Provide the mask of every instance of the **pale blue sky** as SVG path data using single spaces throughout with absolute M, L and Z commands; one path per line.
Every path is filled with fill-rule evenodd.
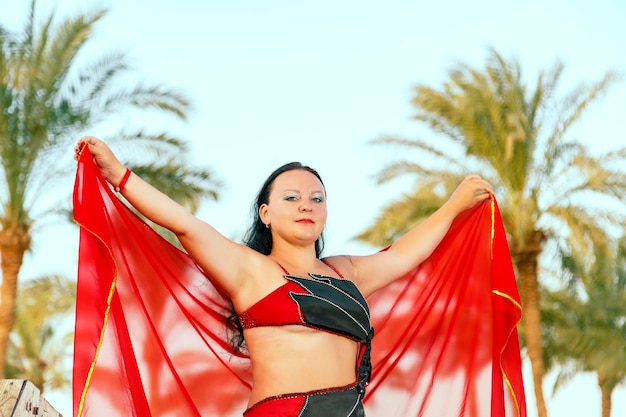
M 130 0 L 39 0 L 44 11 L 56 4 L 59 16 L 106 6 L 111 11 L 98 26 L 86 60 L 104 51 L 126 51 L 142 78 L 179 88 L 190 96 L 196 106 L 188 125 L 150 119 L 155 128 L 164 127 L 189 139 L 195 154 L 191 163 L 209 165 L 226 184 L 219 203 L 207 203 L 199 214 L 228 236 L 239 237 L 247 224 L 249 205 L 266 174 L 285 161 L 300 160 L 318 169 L 328 187 L 330 212 L 327 234 L 327 253 L 369 251 L 349 240 L 372 222 L 382 207 L 410 187 L 406 179 L 377 188 L 373 178 L 377 171 L 397 157 L 409 157 L 404 151 L 367 145 L 368 141 L 384 134 L 429 134 L 411 121 L 413 87 L 419 83 L 438 87 L 448 71 L 458 61 L 482 67 L 491 45 L 508 58 L 519 58 L 527 81 L 532 82 L 540 69 L 550 68 L 558 58 L 566 65 L 564 76 L 566 90 L 578 83 L 596 81 L 609 69 L 626 72 L 626 3 L 620 0 L 511 2 L 490 0 L 425 2 L 421 1 L 217 1 L 181 0 L 166 2 Z M 600 151 L 626 145 L 622 124 L 626 83 L 618 84 L 590 110 L 574 132 L 576 138 Z M 27 257 L 22 276 L 28 278 L 52 269 L 74 276 L 76 264 L 76 229 L 57 226 L 42 229 L 35 242 L 35 252 Z M 600 416 L 599 394 L 593 377 L 579 377 L 551 398 L 551 377 L 545 381 L 550 417 Z M 15 31 L 23 21 L 30 0 L 4 0 L 0 6 L 0 23 Z M 614 393 L 613 416 L 626 415 L 626 389 Z M 68 417 L 71 413 L 62 395 L 51 396 L 54 405 Z M 527 381 L 529 416 L 536 416 L 531 384 Z M 68 242 L 59 246 L 59 235 Z

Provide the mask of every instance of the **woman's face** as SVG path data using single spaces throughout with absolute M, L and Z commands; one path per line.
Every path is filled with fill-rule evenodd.
M 296 169 L 285 172 L 279 175 L 275 180 L 270 191 L 269 202 L 260 207 L 259 213 L 263 222 L 270 225 L 274 238 L 281 238 L 294 244 L 305 245 L 314 243 L 322 233 L 327 219 L 326 194 L 323 185 L 315 175 L 305 170 Z

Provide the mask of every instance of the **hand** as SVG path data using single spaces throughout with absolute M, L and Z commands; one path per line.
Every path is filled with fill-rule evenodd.
M 470 174 L 463 180 L 449 198 L 446 204 L 454 207 L 458 213 L 470 208 L 481 202 L 490 198 L 493 193 L 493 188 L 489 183 L 478 175 L 474 174 Z
M 81 151 L 84 146 L 88 146 L 94 163 L 95 165 L 106 180 L 113 185 L 119 184 L 127 169 L 119 161 L 107 145 L 102 141 L 92 136 L 85 136 L 80 139 L 74 149 L 74 159 L 78 160 Z

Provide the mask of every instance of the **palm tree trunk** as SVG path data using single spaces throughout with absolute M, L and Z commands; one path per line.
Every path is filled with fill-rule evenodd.
M 614 387 L 607 383 L 605 379 L 599 376 L 598 379 L 598 384 L 601 390 L 601 417 L 611 417 L 612 402 L 611 398 Z
M 23 260 L 23 256 L 30 244 L 30 236 L 26 227 L 17 226 L 12 228 L 5 228 L 0 231 L 0 254 L 1 260 L 0 264 L 2 273 L 2 281 L 0 289 L 0 377 L 4 377 L 4 367 L 9 336 L 14 324 L 17 286 L 18 276 Z
M 537 250 L 526 250 L 516 255 L 515 259 L 520 281 L 520 294 L 524 313 L 522 318 L 525 330 L 525 339 L 527 352 L 530 360 L 532 372 L 534 391 L 538 417 L 548 417 L 543 391 L 543 379 L 545 374 L 545 370 L 543 358 L 543 348 L 540 303 L 540 293 L 537 275 L 538 255 L 541 249 L 537 248 Z

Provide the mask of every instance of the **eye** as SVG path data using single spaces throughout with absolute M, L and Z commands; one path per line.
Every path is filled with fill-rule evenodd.
M 324 197 L 322 196 L 316 196 L 312 198 L 312 202 L 313 201 L 317 203 L 321 203 L 324 202 Z
M 299 200 L 299 196 L 295 195 L 285 195 L 283 198 L 283 200 L 290 201 L 295 201 Z

